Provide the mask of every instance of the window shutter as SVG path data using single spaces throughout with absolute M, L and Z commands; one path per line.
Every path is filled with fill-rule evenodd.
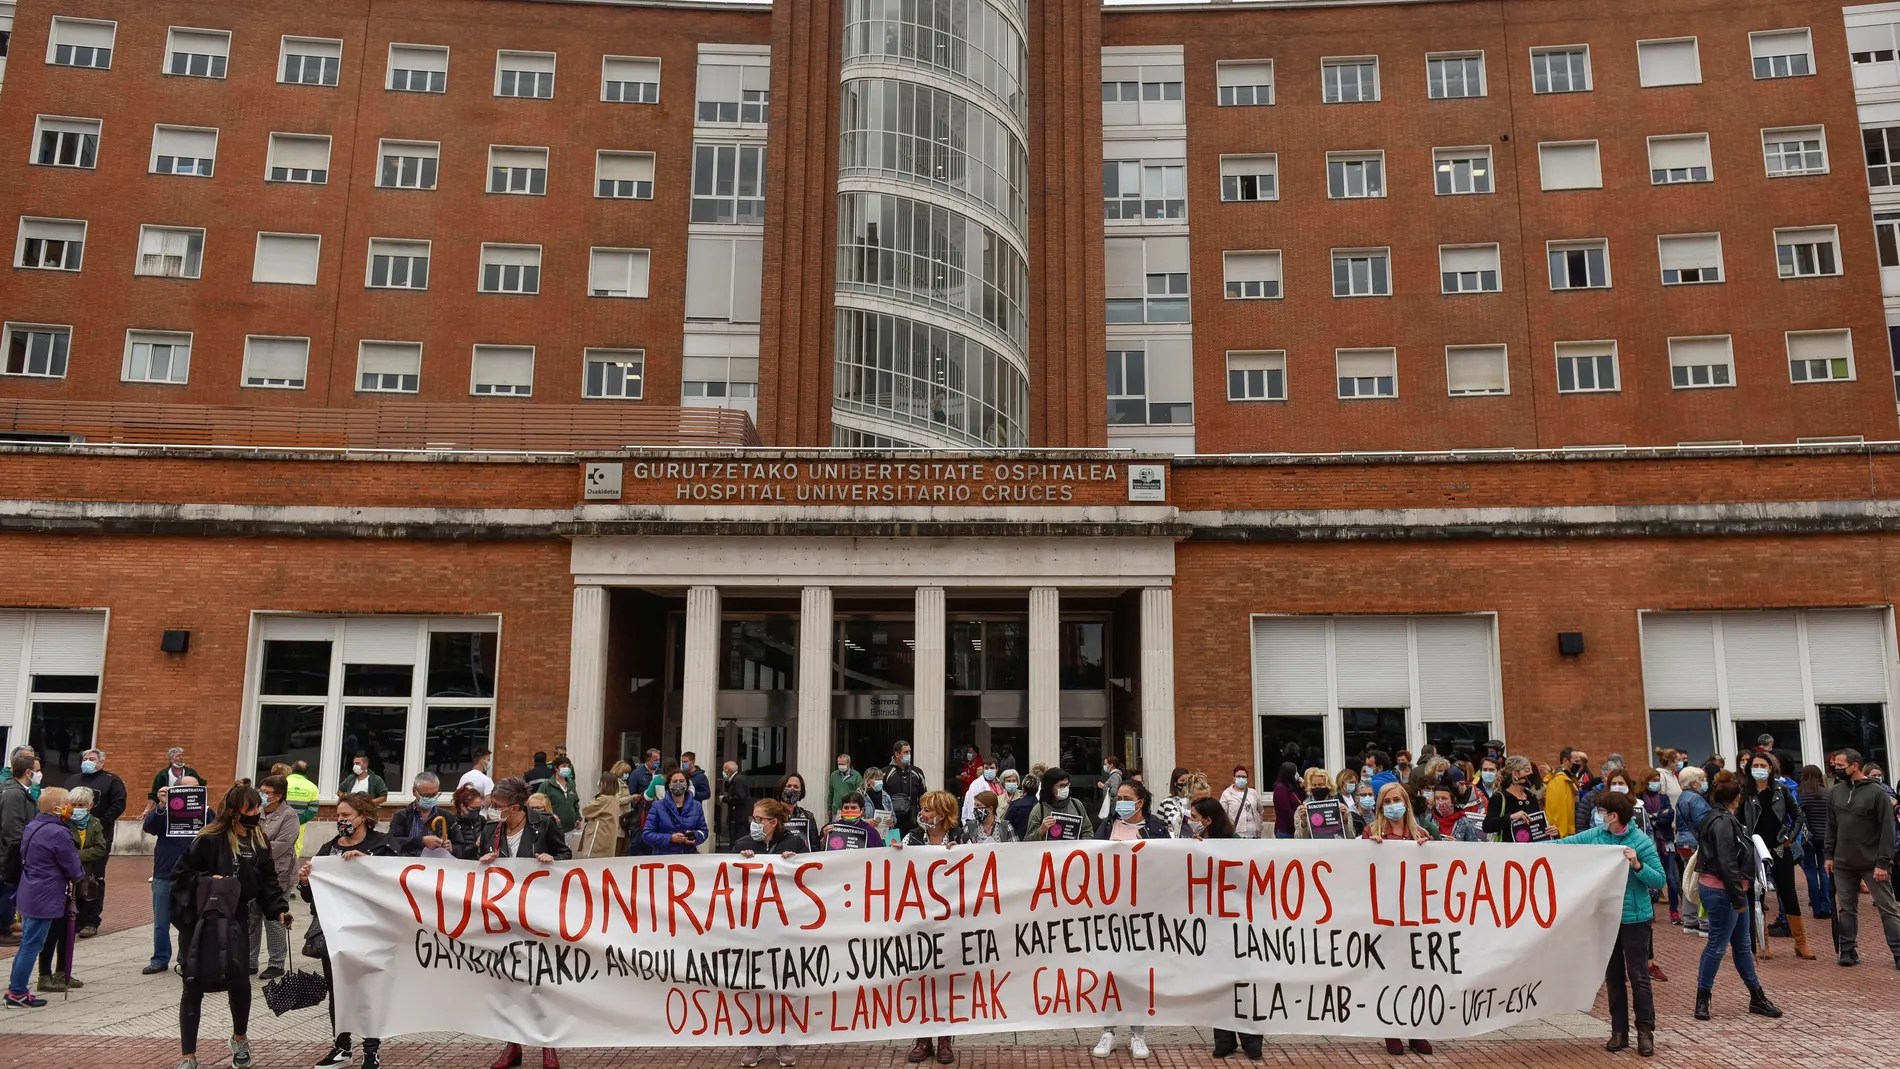
M 1540 146 L 1542 188 L 1548 190 L 1586 188 L 1596 188 L 1602 186 L 1597 146 L 1594 142 L 1574 144 L 1548 144 Z
M 1395 357 L 1390 351 L 1381 350 L 1369 352 L 1341 352 L 1337 354 L 1337 376 L 1341 378 L 1351 378 L 1395 375 Z
M 1881 24 L 1868 26 L 1847 26 L 1849 52 L 1862 52 L 1895 48 L 1891 24 Z
M 702 62 L 698 68 L 698 101 L 721 102 L 735 102 L 741 100 L 741 68 L 733 65 L 706 63 Z
M 1493 720 L 1492 624 L 1486 617 L 1428 617 L 1415 620 L 1421 715 L 1427 721 Z
M 391 53 L 390 65 L 397 69 L 447 73 L 450 53 L 445 49 L 416 46 L 393 45 Z
M 1105 241 L 1106 263 L 1105 280 L 1108 299 L 1137 299 L 1145 295 L 1142 238 L 1110 238 Z
M 1277 158 L 1271 155 L 1225 156 L 1221 158 L 1221 175 L 1226 176 L 1265 174 L 1273 174 L 1277 172 Z
M 1660 243 L 1660 262 L 1663 270 L 1680 270 L 1689 268 L 1710 267 L 1717 265 L 1720 259 L 1720 240 L 1718 235 L 1694 235 L 1696 236 L 1666 237 Z
M 1324 618 L 1262 617 L 1253 621 L 1254 701 L 1256 715 L 1324 715 L 1329 712 L 1327 622 Z
M 1222 86 L 1254 86 L 1271 84 L 1272 78 L 1272 64 L 1266 61 L 1257 62 L 1222 63 L 1217 66 L 1217 85 Z
M 154 155 L 179 156 L 195 158 L 209 158 L 215 156 L 217 130 L 184 129 L 161 126 L 154 134 Z
M 1849 611 L 1810 611 L 1804 614 L 1807 630 L 1809 661 L 1816 702 L 1887 702 L 1886 674 L 1889 660 L 1881 612 L 1874 610 Z
M 342 50 L 342 42 L 338 40 L 331 40 L 293 37 L 284 39 L 282 43 L 283 50 L 288 54 L 340 59 Z
M 543 148 L 511 148 L 493 147 L 490 154 L 490 167 L 546 169 L 548 165 L 548 151 Z
M 1725 613 L 1720 616 L 1729 711 L 1736 718 L 1805 719 L 1804 693 L 1795 614 L 1791 612 L 1766 613 Z
M 501 55 L 499 65 L 504 70 L 552 74 L 555 70 L 556 55 L 547 53 L 507 52 Z
M 1470 347 L 1450 350 L 1447 355 L 1448 388 L 1453 392 L 1472 392 L 1503 393 L 1508 390 L 1508 374 L 1505 348 L 1501 347 Z
M 483 247 L 482 256 L 483 263 L 507 266 L 540 266 L 540 251 L 537 247 L 527 246 L 488 245 Z
M 1814 332 L 1788 335 L 1788 349 L 1790 357 L 1797 360 L 1820 359 L 1838 359 L 1851 356 L 1851 348 L 1847 334 L 1840 332 Z
M 303 380 L 307 377 L 308 339 L 276 338 L 252 338 L 247 340 L 246 369 L 247 377 L 271 379 Z
M 300 284 L 315 284 L 317 280 L 320 244 L 320 237 L 313 235 L 259 234 L 254 272 L 254 281 Z
M 477 349 L 475 358 L 476 368 L 475 381 L 481 384 L 532 387 L 533 353 L 531 349 L 504 347 L 483 347 Z M 383 663 L 410 663 L 406 662 L 378 662 Z
M 1499 254 L 1496 246 L 1475 247 L 1446 248 L 1440 249 L 1441 272 L 1499 271 Z
M 52 38 L 56 44 L 102 48 L 110 48 L 114 46 L 115 27 L 108 23 L 78 21 L 60 18 L 54 18 Z
M 262 618 L 260 630 L 262 638 L 266 641 L 334 641 L 337 617 L 326 617 L 267 615 Z
M 359 373 L 405 375 L 420 375 L 421 344 L 388 342 L 362 342 L 359 351 Z
M 1411 706 L 1409 626 L 1405 619 L 1343 618 L 1334 622 L 1338 703 L 1342 708 L 1361 707 L 1390 708 Z
M 628 58 L 624 57 L 607 57 L 604 61 L 604 76 L 606 81 L 627 82 L 659 82 L 660 62 L 656 59 Z
M 1146 273 L 1183 273 L 1189 271 L 1189 238 L 1183 237 L 1143 238 Z
M 417 663 L 418 621 L 408 618 L 353 618 L 344 621 L 343 660 L 348 665 L 413 665 Z
M 1278 282 L 1281 278 L 1281 254 L 1277 252 L 1230 252 L 1225 254 L 1225 280 L 1232 282 L 1269 281 Z
M 646 153 L 628 153 L 602 152 L 597 159 L 597 177 L 604 180 L 625 181 L 652 181 L 654 172 L 654 155 Z
M 1730 339 L 1722 337 L 1705 337 L 1701 338 L 1671 338 L 1668 343 L 1672 366 L 1704 364 L 1723 364 L 1731 362 L 1732 354 Z
M 1138 82 L 1141 78 L 1141 67 L 1137 65 L 1113 65 L 1104 63 L 1102 78 L 1104 82 Z
M 1805 54 L 1811 51 L 1811 40 L 1809 29 L 1801 29 L 1751 35 L 1751 58 L 1763 58 L 1786 55 Z M 1855 29 L 1850 28 L 1848 32 L 1851 43 Z
M 228 56 L 230 37 L 226 34 L 179 29 L 170 30 L 173 51 L 184 53 L 218 56 Z
M 1170 63 L 1152 64 L 1144 63 L 1141 69 L 1143 81 L 1156 82 L 1179 82 L 1184 80 L 1184 66 L 1179 63 Z
M 1645 613 L 1641 619 L 1644 682 L 1648 709 L 1713 709 L 1719 706 L 1713 632 L 1713 617 L 1707 614 Z
M 1146 388 L 1148 401 L 1163 403 L 1192 403 L 1194 399 L 1193 382 L 1193 352 L 1191 339 L 1178 337 L 1150 338 L 1146 344 Z
M 1645 87 L 1696 83 L 1701 81 L 1696 39 L 1643 42 L 1638 44 L 1639 56 L 1639 82 Z
M 760 323 L 762 297 L 763 239 L 740 238 L 733 241 L 732 321 L 736 323 Z
M 84 240 L 86 226 L 83 221 L 35 219 L 22 219 L 20 225 L 22 237 L 77 242 Z
M 33 614 L 34 622 L 29 671 L 31 675 L 63 675 L 96 676 L 102 671 L 106 614 L 93 612 L 42 612 Z
M 270 144 L 270 164 L 277 167 L 302 168 L 328 170 L 331 144 L 329 137 L 310 137 L 273 135 Z
M 1705 134 L 1691 137 L 1655 138 L 1648 143 L 1651 169 L 1698 167 L 1710 167 L 1709 141 Z
M 648 296 L 649 256 L 645 250 L 620 250 L 596 249 L 591 253 L 589 291 L 612 290 L 626 290 L 632 298 Z
M 24 652 L 26 613 L 0 613 L 0 724 L 13 725 L 18 711 L 21 663 Z
M 687 275 L 687 318 L 728 321 L 732 318 L 734 290 L 733 271 L 734 241 L 728 238 L 690 237 L 689 241 Z

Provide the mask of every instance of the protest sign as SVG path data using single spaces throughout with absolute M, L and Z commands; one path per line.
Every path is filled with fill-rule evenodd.
M 1310 837 L 1317 839 L 1336 839 L 1344 837 L 1344 825 L 1340 799 L 1312 799 L 1305 803 L 1306 814 L 1310 829 Z
M 1082 821 L 1080 816 L 1068 812 L 1056 811 L 1047 813 L 1047 818 L 1054 821 L 1046 833 L 1047 839 L 1052 841 L 1063 840 L 1078 840 L 1081 836 Z
M 208 805 L 207 788 L 203 786 L 174 786 L 167 789 L 165 821 L 165 837 L 195 837 L 206 824 L 208 817 Z
M 822 850 L 833 851 L 865 848 L 869 841 L 867 827 L 840 822 L 828 826 L 825 830 Z
M 863 850 L 748 859 L 724 855 L 600 859 L 545 867 L 527 858 L 480 864 L 407 858 L 316 858 L 312 880 L 334 967 L 337 1029 L 385 1037 L 440 1029 L 442 1005 L 455 1005 L 457 1027 L 497 1039 L 553 1046 L 765 1045 L 861 1041 L 1121 1024 L 1190 1025 L 1266 1033 L 1452 1038 L 1592 1005 L 1619 924 L 1628 863 L 1613 847 L 1497 844 L 1158 840 Z
M 1517 838 L 1519 842 L 1542 842 L 1556 838 L 1549 826 L 1546 814 L 1542 809 L 1526 813 L 1527 820 Z

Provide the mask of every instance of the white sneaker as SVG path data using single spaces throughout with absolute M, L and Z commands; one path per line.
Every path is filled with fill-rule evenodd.
M 1138 1033 L 1131 1035 L 1130 1048 L 1132 1056 L 1138 1060 L 1144 1060 L 1150 1058 L 1150 1051 L 1144 1035 Z
M 762 1047 L 749 1047 L 744 1050 L 741 1056 L 739 1064 L 746 1069 L 752 1069 L 757 1066 L 762 1059 L 763 1051 Z
M 778 1065 L 782 1067 L 794 1067 L 797 1063 L 795 1051 L 791 1046 L 781 1045 L 776 1047 L 775 1055 Z
M 1115 1046 L 1115 1036 L 1112 1029 L 1104 1029 L 1101 1034 L 1096 1045 L 1091 1052 L 1092 1056 L 1098 1058 L 1109 1058 Z

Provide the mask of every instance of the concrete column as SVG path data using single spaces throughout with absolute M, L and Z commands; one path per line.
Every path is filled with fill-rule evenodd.
M 1029 688 L 1028 697 L 1029 763 L 1044 762 L 1052 767 L 1060 763 L 1059 625 L 1060 621 L 1060 597 L 1057 588 L 1031 588 L 1029 595 Z
M 946 756 L 945 690 L 946 686 L 946 593 L 942 587 L 919 587 L 915 592 L 915 643 L 914 724 L 911 737 L 914 766 L 925 773 L 927 786 L 941 790 Z
M 575 765 L 575 787 L 590 799 L 602 770 L 604 719 L 609 622 L 609 593 L 603 586 L 581 584 L 574 587 L 570 648 L 570 675 L 565 742 Z
M 1142 762 L 1146 782 L 1160 785 L 1175 765 L 1175 731 L 1172 590 L 1166 586 L 1142 589 L 1140 626 L 1141 676 L 1140 707 L 1141 714 Z
M 716 743 L 721 604 L 720 591 L 714 586 L 701 586 L 688 589 L 680 746 L 681 752 L 694 751 L 703 767 L 716 770 L 718 757 Z M 710 848 L 710 839 L 702 851 Z
M 797 737 L 794 770 L 807 781 L 807 800 L 816 799 L 815 812 L 824 809 L 828 775 L 835 753 L 832 748 L 832 652 L 834 619 L 832 590 L 827 587 L 809 587 L 801 589 L 798 643 L 797 710 Z

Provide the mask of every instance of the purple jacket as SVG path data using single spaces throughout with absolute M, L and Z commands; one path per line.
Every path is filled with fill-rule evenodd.
M 18 892 L 18 911 L 23 918 L 56 919 L 65 917 L 68 882 L 80 879 L 83 874 L 78 848 L 66 823 L 55 814 L 39 814 L 23 829 L 21 850 L 22 868 Z

